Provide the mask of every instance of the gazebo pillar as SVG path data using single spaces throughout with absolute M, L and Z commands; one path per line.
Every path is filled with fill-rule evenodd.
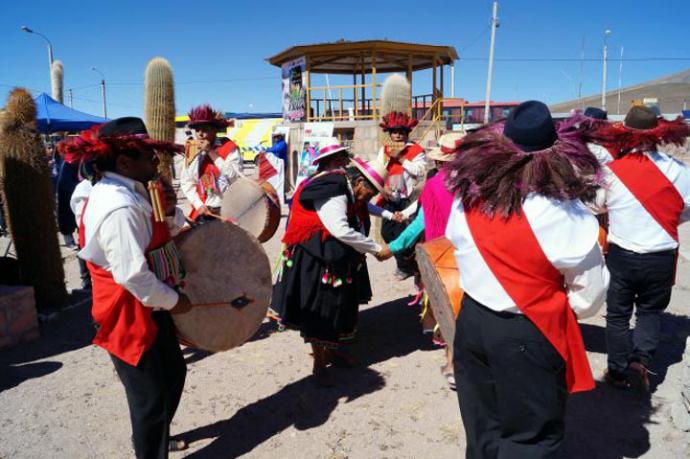
M 373 51 L 372 56 L 372 119 L 378 119 L 377 112 L 376 94 L 377 90 L 376 83 L 377 85 L 376 74 L 376 53 L 377 52 Z
M 309 58 L 307 55 L 306 60 L 306 74 L 305 78 L 306 82 L 306 121 L 311 121 L 311 71 L 310 73 L 311 67 L 311 63 Z

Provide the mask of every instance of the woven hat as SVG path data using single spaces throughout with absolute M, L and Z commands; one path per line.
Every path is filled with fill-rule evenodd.
M 355 155 L 351 162 L 373 186 L 377 189 L 379 193 L 383 192 L 384 187 L 388 172 L 384 165 L 375 160 L 367 162 Z
M 313 165 L 315 165 L 321 160 L 339 153 L 348 151 L 347 147 L 343 146 L 337 138 L 333 137 L 324 145 L 319 149 L 319 154 L 312 162 Z
M 427 155 L 428 158 L 435 161 L 444 161 L 444 162 L 453 160 L 458 151 L 463 139 L 466 134 L 458 132 L 451 132 L 444 134 L 440 137 L 438 142 L 439 146 L 431 150 Z

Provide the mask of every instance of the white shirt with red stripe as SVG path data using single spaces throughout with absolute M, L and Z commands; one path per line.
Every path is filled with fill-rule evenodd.
M 563 274 L 570 306 L 580 319 L 594 315 L 604 303 L 609 280 L 609 275 L 599 246 L 597 242 L 599 229 L 597 220 L 580 201 L 568 201 L 560 202 L 537 195 L 530 195 L 523 204 L 522 209 L 545 255 L 555 268 Z M 460 286 L 467 294 L 491 310 L 520 313 L 519 309 L 488 266 L 476 245 L 469 229 L 461 200 L 455 199 L 446 231 L 446 237 L 454 244 L 456 259 L 460 274 Z
M 623 183 L 608 167 L 604 167 L 604 186 L 597 195 L 596 212 L 608 212 L 609 217 L 608 242 L 637 253 L 651 253 L 676 249 L 679 243 L 657 222 Z M 683 199 L 685 206 L 680 218 L 680 222 L 690 220 L 690 168 L 684 163 L 662 152 L 650 152 L 645 154 L 673 185 Z M 642 173 L 638 180 L 644 180 Z

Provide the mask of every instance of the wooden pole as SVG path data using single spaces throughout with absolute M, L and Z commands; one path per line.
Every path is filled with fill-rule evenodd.
M 376 83 L 376 54 L 375 50 L 372 54 L 372 116 L 374 120 L 378 119 L 377 113 L 376 94 L 377 90 Z
M 357 103 L 357 90 L 356 86 L 357 82 L 357 69 L 356 67 L 352 70 L 354 70 L 353 75 L 353 113 L 354 119 L 357 119 L 358 108 Z
M 342 88 L 339 88 L 339 119 L 343 120 L 343 101 Z
M 363 55 L 362 54 L 361 61 L 361 86 L 362 84 L 361 92 L 362 114 L 363 117 L 366 110 L 366 75 Z
M 306 70 L 307 69 L 305 78 L 306 80 L 306 121 L 311 121 L 311 74 L 310 70 L 311 68 L 311 64 L 307 56 Z
M 434 54 L 433 60 L 432 71 L 432 98 L 431 102 L 433 107 L 437 97 L 437 58 Z

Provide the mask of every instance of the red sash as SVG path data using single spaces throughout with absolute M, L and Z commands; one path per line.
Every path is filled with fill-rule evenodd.
M 153 309 L 145 306 L 125 288 L 115 282 L 112 273 L 90 262 L 87 262 L 92 281 L 92 292 L 93 298 L 92 315 L 99 328 L 92 343 L 103 348 L 111 354 L 131 365 L 136 366 L 144 352 L 150 348 L 154 341 L 157 333 L 157 327 L 152 317 Z M 147 253 L 164 245 L 170 241 L 171 237 L 166 222 L 156 222 L 152 217 L 152 238 L 146 250 Z M 83 219 L 88 201 L 83 210 L 79 227 L 79 237 L 80 247 L 85 245 L 85 233 Z
M 220 175 L 220 171 L 208 155 L 204 155 L 198 167 L 198 180 L 196 186 L 196 190 L 202 202 L 206 202 L 209 188 L 215 191 L 217 180 Z M 218 156 L 224 160 L 238 147 L 233 141 L 228 141 L 216 149 Z M 195 220 L 199 215 L 196 209 L 193 205 L 189 217 L 191 220 Z
M 647 155 L 641 154 L 629 154 L 607 165 L 652 217 L 674 240 L 678 243 L 678 228 L 681 214 L 684 208 L 684 200 L 674 185 L 661 171 Z
M 403 174 L 404 170 L 402 163 L 405 160 L 411 161 L 425 150 L 422 147 L 415 143 L 410 144 L 405 146 L 402 153 L 396 158 L 390 158 L 389 155 L 389 147 L 385 145 L 384 150 L 385 156 L 389 158 L 388 163 L 386 167 L 389 175 L 396 175 Z
M 259 178 L 260 181 L 267 181 L 278 174 L 278 172 L 271 163 L 268 159 L 265 153 L 260 153 L 258 156 Z
M 473 238 L 484 260 L 499 282 L 520 310 L 544 335 L 564 359 L 566 367 L 566 382 L 569 393 L 592 390 L 595 386 L 577 319 L 569 305 L 561 273 L 553 266 L 544 253 L 526 217 L 514 215 L 507 220 L 501 217 L 491 218 L 479 211 L 475 210 L 466 213 L 467 222 Z

